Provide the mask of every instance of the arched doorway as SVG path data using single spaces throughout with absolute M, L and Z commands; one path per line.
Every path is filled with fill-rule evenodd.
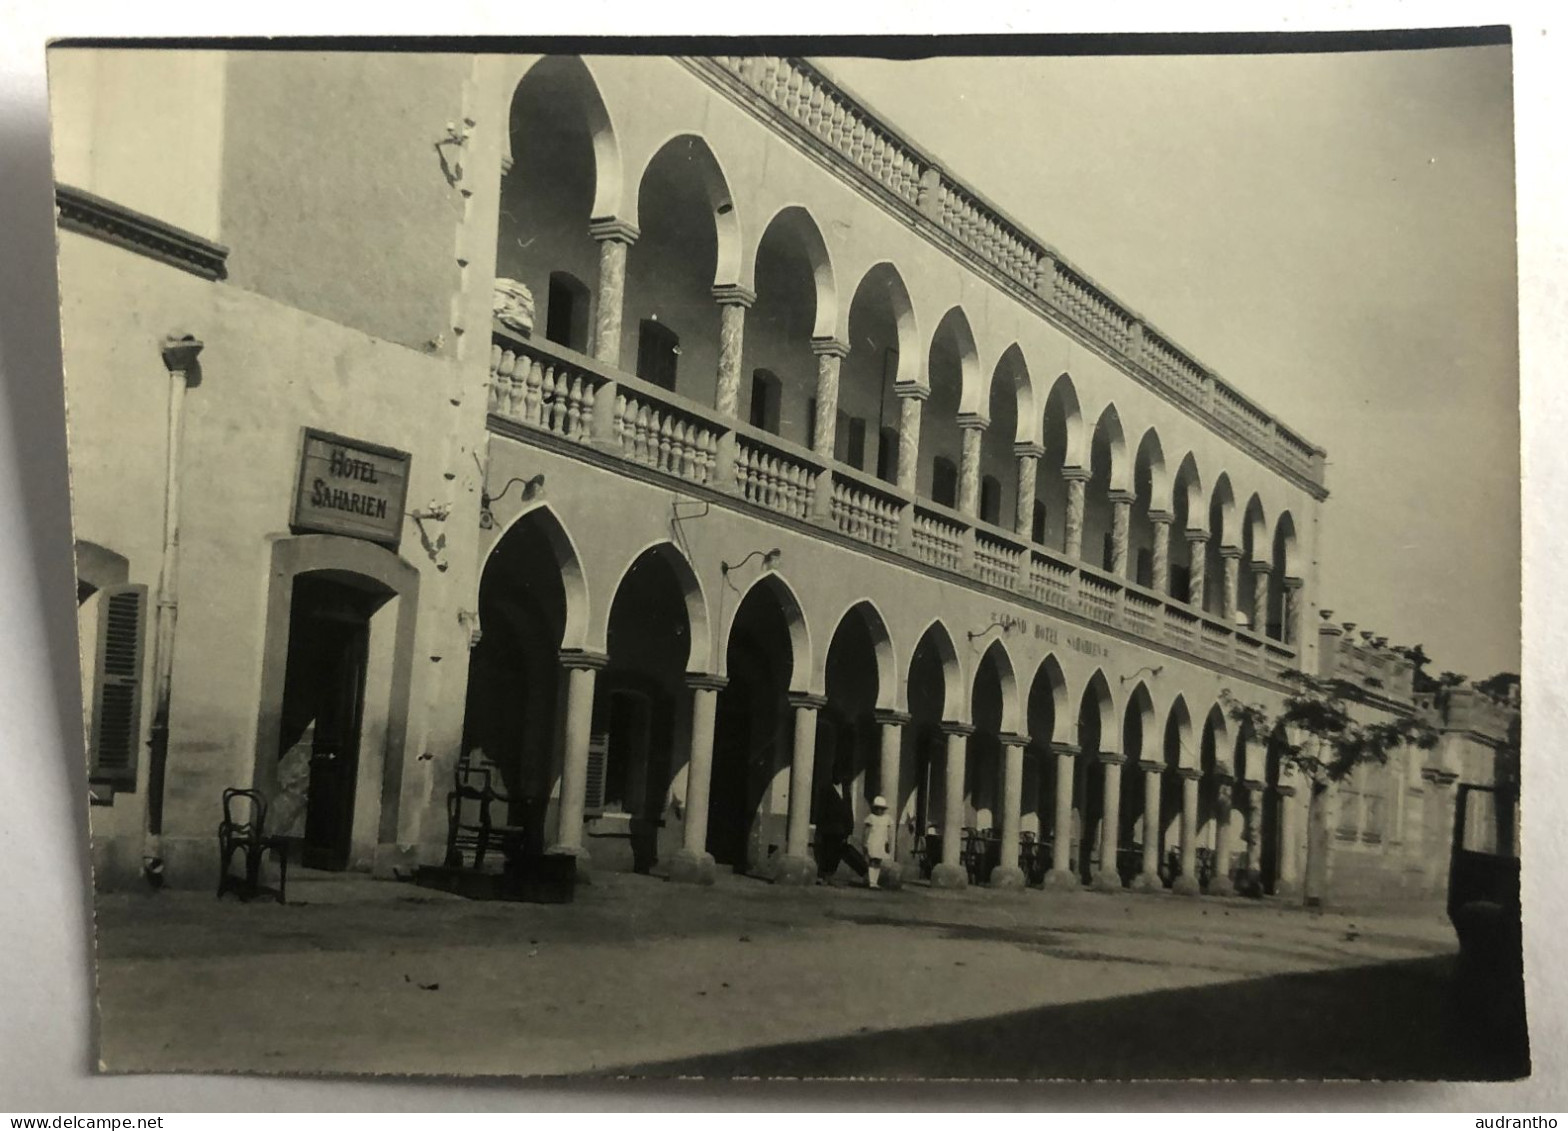
M 921 467 L 916 489 L 921 496 L 950 509 L 958 509 L 960 487 L 958 471 L 962 464 L 962 437 L 958 419 L 964 389 L 978 367 L 977 351 L 968 321 L 961 309 L 956 307 L 947 312 L 937 326 L 928 353 L 928 372 L 931 393 L 922 413 L 919 446 Z
M 817 360 L 813 350 L 813 339 L 831 337 L 833 326 L 833 277 L 822 236 L 807 210 L 797 206 L 781 210 L 768 224 L 757 247 L 754 271 L 756 300 L 745 318 L 740 412 L 753 426 L 769 430 L 799 445 L 816 449 L 816 400 Z M 839 410 L 847 425 L 835 431 L 838 457 L 861 468 L 866 458 L 866 414 L 853 398 L 844 398 L 841 390 Z M 767 382 L 764 373 L 777 383 L 776 405 L 766 402 Z M 859 426 L 848 426 L 851 409 Z
M 911 658 L 908 680 L 908 695 L 911 720 L 908 728 L 911 738 L 906 748 L 911 759 L 907 779 L 911 782 L 914 835 L 913 850 L 918 854 L 920 876 L 928 880 L 943 856 L 942 831 L 946 793 L 945 776 L 948 739 L 942 724 L 953 719 L 955 692 L 960 695 L 958 662 L 951 638 L 940 621 L 929 626 L 918 641 Z
M 707 849 L 717 864 L 736 871 L 763 874 L 786 850 L 787 805 L 792 747 L 792 714 L 787 703 L 795 663 L 791 623 L 798 611 L 774 575 L 768 575 L 745 592 L 731 625 L 726 649 L 727 684 L 718 695 L 710 795 Z
M 1102 856 L 1102 847 L 1105 843 L 1105 789 L 1107 768 L 1101 755 L 1113 751 L 1117 736 L 1110 689 L 1103 673 L 1096 671 L 1086 687 L 1080 703 L 1078 718 L 1079 753 L 1075 787 L 1075 808 L 1077 812 L 1076 855 L 1075 870 L 1084 885 L 1094 884 L 1099 875 L 1112 873 L 1116 861 Z
M 1095 427 L 1090 446 L 1090 477 L 1086 489 L 1083 526 L 1082 559 L 1107 572 L 1114 572 L 1114 510 L 1119 500 L 1127 496 L 1131 478 L 1123 429 L 1116 409 L 1113 404 L 1103 411 Z
M 1026 706 L 1026 725 L 1029 744 L 1025 752 L 1023 793 L 1024 811 L 1021 826 L 1025 849 L 1021 863 L 1028 884 L 1042 884 L 1053 865 L 1057 836 L 1070 836 L 1070 829 L 1058 828 L 1057 796 L 1059 768 L 1058 720 L 1068 713 L 1065 677 L 1055 656 L 1048 656 L 1037 669 L 1030 685 Z M 1071 778 L 1064 782 L 1070 797 Z
M 1063 372 L 1053 384 L 1045 403 L 1042 420 L 1041 442 L 1044 452 L 1036 468 L 1036 511 L 1031 523 L 1033 540 L 1057 552 L 1066 553 L 1066 517 L 1068 506 L 1068 478 L 1063 469 L 1082 473 L 1087 458 L 1082 437 L 1083 423 L 1076 391 L 1070 376 Z

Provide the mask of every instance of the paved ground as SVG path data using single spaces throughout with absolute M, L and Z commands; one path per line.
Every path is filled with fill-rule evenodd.
M 633 876 L 601 876 L 569 906 L 477 903 L 407 885 L 306 873 L 290 885 L 291 904 L 220 902 L 201 892 L 103 896 L 98 907 L 101 1062 L 108 1071 L 223 1071 L 528 1075 L 541 1074 L 1075 1078 L 1506 1078 L 1524 1070 L 1513 1044 L 1459 1022 L 1452 1009 L 1453 933 L 1437 907 L 1317 915 L 1255 902 L 1162 896 L 825 889 L 786 890 L 736 878 L 704 891 Z

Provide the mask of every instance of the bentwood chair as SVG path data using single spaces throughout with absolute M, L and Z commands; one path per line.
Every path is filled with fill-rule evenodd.
M 248 900 L 265 891 L 260 882 L 260 871 L 266 853 L 271 852 L 279 863 L 279 883 L 273 894 L 280 905 L 285 902 L 288 849 L 286 838 L 266 834 L 265 828 L 267 801 L 258 790 L 229 788 L 222 795 L 223 818 L 218 829 L 220 864 L 220 876 L 217 893 L 219 900 L 229 890 L 235 890 L 242 900 Z M 243 855 L 244 867 L 243 877 L 232 874 L 232 860 L 237 853 Z

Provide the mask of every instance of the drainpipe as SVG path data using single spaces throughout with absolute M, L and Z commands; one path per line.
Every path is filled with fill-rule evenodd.
M 161 849 L 164 789 L 169 737 L 169 715 L 177 602 L 178 534 L 181 435 L 185 392 L 201 382 L 198 358 L 204 343 L 190 334 L 166 337 L 161 347 L 162 359 L 170 377 L 167 425 L 163 539 L 155 615 L 154 656 L 154 711 L 149 737 L 149 773 L 145 815 L 143 858 L 144 873 L 153 886 L 161 886 L 164 866 Z

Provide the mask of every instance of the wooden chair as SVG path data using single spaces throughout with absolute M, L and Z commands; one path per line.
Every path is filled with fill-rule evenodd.
M 510 799 L 493 787 L 490 768 L 473 763 L 466 753 L 459 759 L 454 775 L 454 787 L 448 796 L 449 835 L 445 861 L 446 867 L 463 868 L 465 853 L 473 853 L 472 868 L 482 870 L 485 857 L 492 848 L 503 852 L 519 850 L 526 841 L 527 826 L 509 824 L 505 817 L 497 821 L 492 809 L 499 804 L 503 813 L 510 807 Z
M 228 890 L 235 889 L 242 900 L 248 900 L 266 890 L 260 884 L 260 870 L 265 855 L 269 850 L 279 862 L 279 884 L 274 893 L 278 903 L 285 903 L 288 846 L 285 838 L 266 834 L 265 827 L 267 804 L 265 797 L 254 789 L 228 788 L 222 795 L 223 817 L 218 830 L 220 861 L 220 877 L 217 892 L 219 900 Z M 232 860 L 236 853 L 244 853 L 244 878 L 231 874 Z

